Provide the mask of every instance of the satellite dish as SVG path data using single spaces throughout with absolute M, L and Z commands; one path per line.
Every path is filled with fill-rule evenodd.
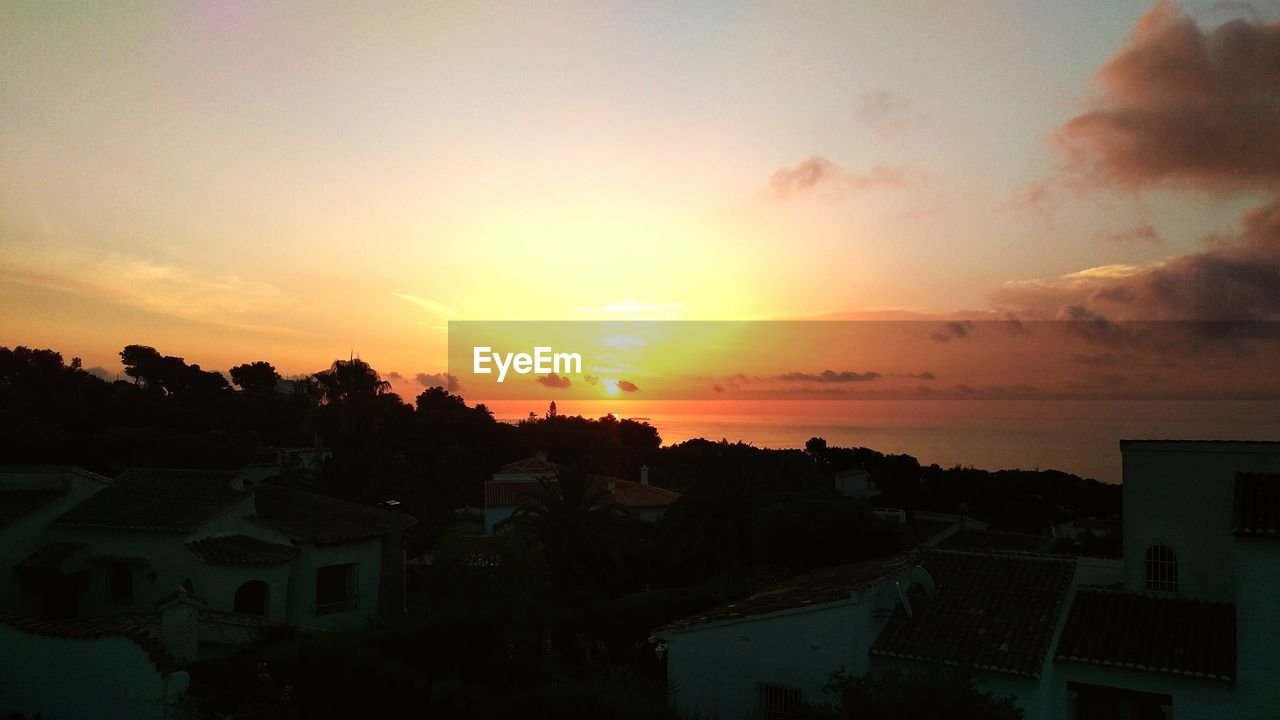
M 928 572 L 921 566 L 916 566 L 912 568 L 909 576 L 913 586 L 919 587 L 924 594 L 925 598 L 932 598 L 936 593 L 936 583 Z

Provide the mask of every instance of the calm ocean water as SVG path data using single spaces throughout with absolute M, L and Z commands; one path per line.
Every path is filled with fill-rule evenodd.
M 1120 439 L 1280 440 L 1280 401 L 1152 401 L 1088 400 L 1022 401 L 915 400 L 911 401 L 855 401 L 674 404 L 654 402 L 642 407 L 593 402 L 562 409 L 567 413 L 597 416 L 612 412 L 621 417 L 643 418 L 657 427 L 666 445 L 692 438 L 739 441 L 770 448 L 799 448 L 812 436 L 821 436 L 831 445 L 868 447 L 887 453 L 908 453 L 925 464 L 966 465 L 989 469 L 1058 469 L 1107 482 L 1121 481 L 1121 458 L 1118 445 Z M 501 419 L 516 419 L 520 414 L 497 413 Z

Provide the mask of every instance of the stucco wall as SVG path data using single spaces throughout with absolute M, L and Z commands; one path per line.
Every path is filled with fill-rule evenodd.
M 20 581 L 12 566 L 50 541 L 44 534 L 46 524 L 108 485 L 92 476 L 69 470 L 27 470 L 11 469 L 0 470 L 0 489 L 44 489 L 67 487 L 67 492 L 31 514 L 5 527 L 0 529 L 0 611 L 31 615 L 36 610 L 29 605 L 30 599 L 22 596 Z
M 674 685 L 670 700 L 679 709 L 690 714 L 732 720 L 757 717 L 760 683 L 770 683 L 799 689 L 809 702 L 830 702 L 823 689 L 833 672 L 842 669 L 858 675 L 868 670 L 868 650 L 887 620 L 873 617 L 874 608 L 891 609 L 894 604 L 891 581 L 876 592 L 868 593 L 858 602 L 851 601 L 695 627 L 684 631 L 662 633 L 668 644 L 668 682 Z
M 1280 718 L 1280 687 L 1277 683 L 1277 674 L 1280 670 L 1280 538 L 1241 538 L 1236 540 L 1238 670 L 1237 691 L 1241 718 Z
M 1237 596 L 1234 556 L 1235 540 L 1231 533 L 1232 504 L 1237 471 L 1280 472 L 1280 454 L 1275 446 L 1242 443 L 1168 443 L 1135 443 L 1123 445 L 1125 574 L 1126 589 L 1143 591 L 1145 550 L 1155 543 L 1166 544 L 1177 553 L 1180 589 L 1182 595 L 1235 603 Z
M 363 626 L 376 617 L 379 605 L 379 585 L 381 566 L 381 538 L 373 538 L 365 541 L 335 545 L 302 545 L 298 556 L 290 566 L 287 621 L 294 624 L 323 629 Z M 357 607 L 335 612 L 316 614 L 316 570 L 321 567 L 358 562 L 359 601 Z
M 107 637 L 84 640 L 52 638 L 29 634 L 0 624 L 0 712 L 20 712 L 29 717 L 39 716 L 45 720 L 79 720 L 83 718 L 133 720 L 146 720 L 172 717 L 170 706 L 175 697 L 186 690 L 189 679 L 184 671 L 162 677 L 146 653 L 131 640 L 121 637 Z

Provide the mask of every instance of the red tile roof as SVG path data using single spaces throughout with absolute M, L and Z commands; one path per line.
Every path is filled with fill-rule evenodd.
M 792 609 L 825 604 L 849 599 L 853 593 L 876 586 L 893 576 L 909 570 L 915 563 L 911 554 L 877 558 L 845 565 L 821 569 L 801 574 L 769 586 L 750 596 L 670 623 L 662 629 L 677 630 L 719 621 L 738 619 Z
M 230 535 L 219 537 L 211 537 L 186 543 L 186 548 L 201 561 L 216 564 L 257 565 L 274 565 L 291 561 L 298 553 L 298 547 L 273 543 L 244 535 Z
M 1235 481 L 1232 529 L 1235 534 L 1275 537 L 1280 536 L 1280 474 L 1248 473 L 1237 473 Z
M 588 476 L 588 496 L 603 495 L 607 502 L 634 509 L 671 506 L 679 499 L 680 493 L 640 482 L 619 480 L 597 476 Z M 497 481 L 485 482 L 485 507 L 519 507 L 537 504 L 545 489 L 542 482 L 529 480 L 521 481 Z M 558 480 L 547 480 L 552 487 L 558 487 Z M 610 491 L 610 481 L 614 485 Z
M 232 487 L 235 471 L 137 468 L 126 471 L 117 477 L 114 483 L 86 499 L 53 521 L 53 525 L 67 527 L 83 527 L 177 533 L 186 532 L 201 522 L 248 498 L 248 493 Z
M 537 455 L 510 463 L 504 466 L 499 470 L 499 474 L 524 474 L 553 473 L 561 469 L 561 465 L 549 461 L 544 453 L 538 453 Z
M 61 620 L 40 620 L 12 615 L 0 614 L 0 623 L 27 633 L 47 637 L 80 640 L 117 636 L 128 638 L 144 650 L 161 675 L 167 675 L 178 669 L 177 663 L 160 641 L 138 623 L 158 623 L 158 615 L 101 617 Z
M 1234 605 L 1201 601 L 1182 597 L 1095 589 L 1079 589 L 1076 595 L 1056 653 L 1057 659 L 1231 681 L 1236 677 L 1236 619 Z
M 320 544 L 334 544 L 374 538 L 393 532 L 398 513 L 286 487 L 271 485 L 259 485 L 251 488 L 255 501 L 256 514 L 253 519 L 259 524 L 276 530 L 296 541 Z
M 912 613 L 901 607 L 895 612 L 871 649 L 871 655 L 926 661 L 1039 678 L 1042 672 L 1061 611 L 1071 585 L 1076 563 L 1071 559 L 1003 554 L 987 554 L 933 549 L 923 556 L 922 564 L 937 584 L 933 598 L 911 597 Z

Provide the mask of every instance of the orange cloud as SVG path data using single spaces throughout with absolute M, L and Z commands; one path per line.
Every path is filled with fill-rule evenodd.
M 1131 190 L 1164 182 L 1211 190 L 1254 185 L 1280 185 L 1280 39 L 1280 23 L 1233 20 L 1206 33 L 1174 3 L 1163 0 L 1146 13 L 1123 49 L 1101 68 L 1097 76 L 1102 89 L 1087 111 L 1068 122 L 1056 136 L 1066 153 L 1067 170 Z
M 840 191 L 855 192 L 878 188 L 903 188 L 910 184 L 906 173 L 899 169 L 876 165 L 866 174 L 851 173 L 822 157 L 814 156 L 792 167 L 780 169 L 773 174 L 770 184 L 775 193 L 783 197 L 796 193 L 802 193 L 821 187 L 828 187 Z

